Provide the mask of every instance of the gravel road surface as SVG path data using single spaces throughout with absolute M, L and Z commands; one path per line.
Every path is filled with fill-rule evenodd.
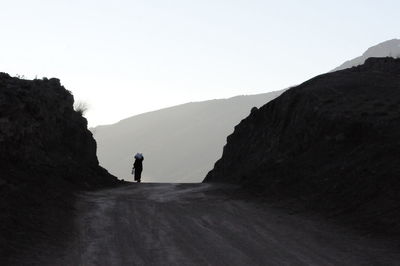
M 75 240 L 65 252 L 65 256 L 60 256 L 49 264 L 56 265 L 230 265 L 400 265 L 400 255 L 388 244 L 356 236 L 343 229 L 322 223 L 310 218 L 306 218 L 248 200 L 231 198 L 227 192 L 232 188 L 226 186 L 213 184 L 152 184 L 140 183 L 119 188 L 81 194 L 77 205 L 78 214 L 76 223 L 77 231 Z

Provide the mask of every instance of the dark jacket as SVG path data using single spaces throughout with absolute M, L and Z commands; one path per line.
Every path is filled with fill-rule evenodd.
M 142 161 L 143 163 L 144 158 L 141 159 L 135 159 L 134 165 L 132 166 L 136 169 L 134 170 L 141 171 L 142 171 L 143 167 Z

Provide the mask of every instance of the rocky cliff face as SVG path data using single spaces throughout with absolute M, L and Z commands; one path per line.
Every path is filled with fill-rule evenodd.
M 400 211 L 400 106 L 400 59 L 386 58 L 370 58 L 361 66 L 319 76 L 287 91 L 277 98 L 257 110 L 253 110 L 250 116 L 237 125 L 233 134 L 229 136 L 222 157 L 215 165 L 214 169 L 208 173 L 205 182 L 225 182 L 241 184 L 274 199 L 288 199 L 321 213 L 326 213 L 330 216 L 343 216 L 349 222 L 375 230 L 399 233 Z
M 78 112 L 74 111 L 73 106 L 74 100 L 72 94 L 61 86 L 59 79 L 41 80 L 24 80 L 13 78 L 3 72 L 0 76 L 0 158 L 2 162 L 2 170 L 9 171 L 14 164 L 25 166 L 20 169 L 29 168 L 53 171 L 60 171 L 60 175 L 64 176 L 73 184 L 85 187 L 95 187 L 115 182 L 114 178 L 99 167 L 96 155 L 96 143 L 87 127 L 87 120 Z
M 8 258 L 12 257 L 13 252 L 19 254 L 14 257 L 20 257 L 43 240 L 44 235 L 58 243 L 60 239 L 55 236 L 62 234 L 61 239 L 69 234 L 67 221 L 72 221 L 73 197 L 73 192 L 82 189 L 91 189 L 116 184 L 118 180 L 98 165 L 96 154 L 96 143 L 87 127 L 87 120 L 72 108 L 74 100 L 72 94 L 61 86 L 59 79 L 25 80 L 10 77 L 7 73 L 0 73 L 0 215 L 0 262 L 4 262 Z M 19 264 L 18 260 L 11 263 Z

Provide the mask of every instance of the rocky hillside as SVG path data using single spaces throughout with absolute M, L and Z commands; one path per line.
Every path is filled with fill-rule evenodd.
M 226 136 L 232 133 L 234 126 L 249 114 L 252 107 L 259 107 L 280 95 L 283 91 L 278 91 L 263 94 L 239 96 L 231 98 L 188 103 L 138 115 L 123 120 L 115 124 L 97 127 L 92 130 L 98 145 L 98 157 L 101 165 L 119 178 L 132 180 L 131 171 L 133 160 L 133 155 L 137 152 L 143 153 L 145 157 L 142 181 L 147 182 L 201 182 L 204 177 L 217 159 L 221 156 L 223 147 L 226 141 Z
M 400 39 L 393 39 L 381 43 L 376 45 L 369 48 L 360 56 L 345 62 L 341 65 L 333 70 L 334 71 L 342 70 L 348 68 L 349 68 L 363 64 L 368 58 L 375 57 L 387 57 L 400 58 Z
M 234 133 L 228 137 L 222 158 L 216 163 L 214 169 L 208 173 L 204 182 L 224 182 L 241 184 L 269 198 L 295 202 L 317 212 L 326 214 L 330 217 L 339 217 L 355 226 L 381 233 L 400 233 L 400 59 L 390 58 L 370 58 L 361 66 L 318 76 L 285 92 L 279 97 L 257 110 L 235 127 Z
M 0 225 L 1 229 L 0 242 L 0 262 L 4 262 L 13 258 L 21 258 L 33 252 L 37 256 L 42 252 L 53 252 L 48 250 L 40 250 L 41 243 L 52 242 L 56 248 L 68 234 L 72 219 L 73 192 L 82 189 L 92 189 L 116 184 L 117 180 L 105 170 L 99 166 L 96 154 L 96 143 L 87 127 L 87 120 L 78 112 L 74 111 L 73 106 L 74 100 L 72 94 L 61 86 L 59 79 L 25 80 L 11 77 L 7 74 L 0 72 Z M 11 263 L 20 264 L 19 260 Z

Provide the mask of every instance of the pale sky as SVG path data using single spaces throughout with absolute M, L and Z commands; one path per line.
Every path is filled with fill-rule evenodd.
M 237 95 L 261 93 L 285 88 L 302 82 L 314 76 L 332 69 L 347 60 L 360 55 L 369 47 L 389 39 L 399 38 L 400 24 L 399 15 L 400 1 L 396 0 L 338 0 L 334 1 L 298 0 L 263 1 L 241 0 L 183 1 L 173 0 L 113 1 L 93 0 L 18 0 L 8 1 L 0 0 L 0 72 L 23 75 L 28 78 L 57 77 L 66 88 L 73 92 L 76 100 L 87 102 L 90 108 L 86 115 L 90 126 L 113 123 L 136 114 L 186 102 L 229 97 Z

